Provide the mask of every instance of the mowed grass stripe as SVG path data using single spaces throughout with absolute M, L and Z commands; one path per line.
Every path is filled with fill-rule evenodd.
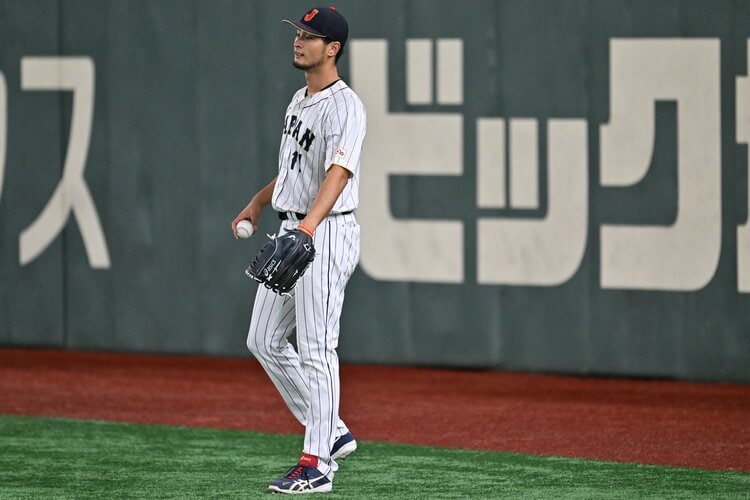
M 56 419 L 0 416 L 0 498 L 71 498 L 268 498 L 267 482 L 285 472 L 294 462 L 302 444 L 302 437 L 238 431 Z M 343 462 L 334 482 L 334 491 L 327 498 L 745 498 L 750 498 L 750 475 L 736 472 L 650 466 L 514 454 L 365 442 L 360 442 L 359 450 Z

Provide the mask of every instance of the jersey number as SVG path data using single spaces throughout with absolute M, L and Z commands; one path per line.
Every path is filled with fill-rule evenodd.
M 293 170 L 299 159 L 300 161 L 302 154 L 300 153 L 295 151 L 292 155 L 292 161 L 290 169 Z

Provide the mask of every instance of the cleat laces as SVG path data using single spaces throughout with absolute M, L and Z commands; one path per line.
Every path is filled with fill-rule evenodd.
M 287 479 L 295 479 L 304 471 L 304 467 L 302 466 L 297 466 L 292 469 L 286 476 Z

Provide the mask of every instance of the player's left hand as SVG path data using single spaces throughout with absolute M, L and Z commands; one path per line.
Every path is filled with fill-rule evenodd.
M 280 295 L 288 295 L 315 257 L 315 250 L 311 235 L 299 229 L 294 229 L 280 236 L 271 236 L 271 241 L 266 243 L 245 271 L 247 275 Z

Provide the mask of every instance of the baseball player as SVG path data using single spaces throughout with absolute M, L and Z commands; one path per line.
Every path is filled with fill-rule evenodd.
M 299 21 L 283 20 L 296 27 L 293 49 L 293 65 L 305 73 L 306 85 L 294 94 L 284 117 L 277 176 L 257 193 L 231 223 L 235 236 L 238 221 L 250 220 L 256 231 L 263 207 L 270 204 L 281 218 L 280 235 L 296 228 L 312 236 L 316 252 L 314 260 L 289 296 L 280 295 L 260 285 L 257 290 L 246 345 L 269 375 L 291 412 L 305 427 L 304 445 L 298 464 L 268 486 L 270 490 L 283 493 L 331 492 L 333 476 L 338 467 L 336 461 L 356 450 L 357 442 L 339 415 L 339 360 L 336 352 L 345 287 L 359 260 L 360 229 L 353 212 L 358 204 L 360 157 L 366 126 L 365 110 L 358 96 L 339 78 L 336 63 L 343 53 L 348 35 L 348 21 L 333 7 L 316 7 L 307 11 Z M 297 350 L 287 339 L 296 328 Z

